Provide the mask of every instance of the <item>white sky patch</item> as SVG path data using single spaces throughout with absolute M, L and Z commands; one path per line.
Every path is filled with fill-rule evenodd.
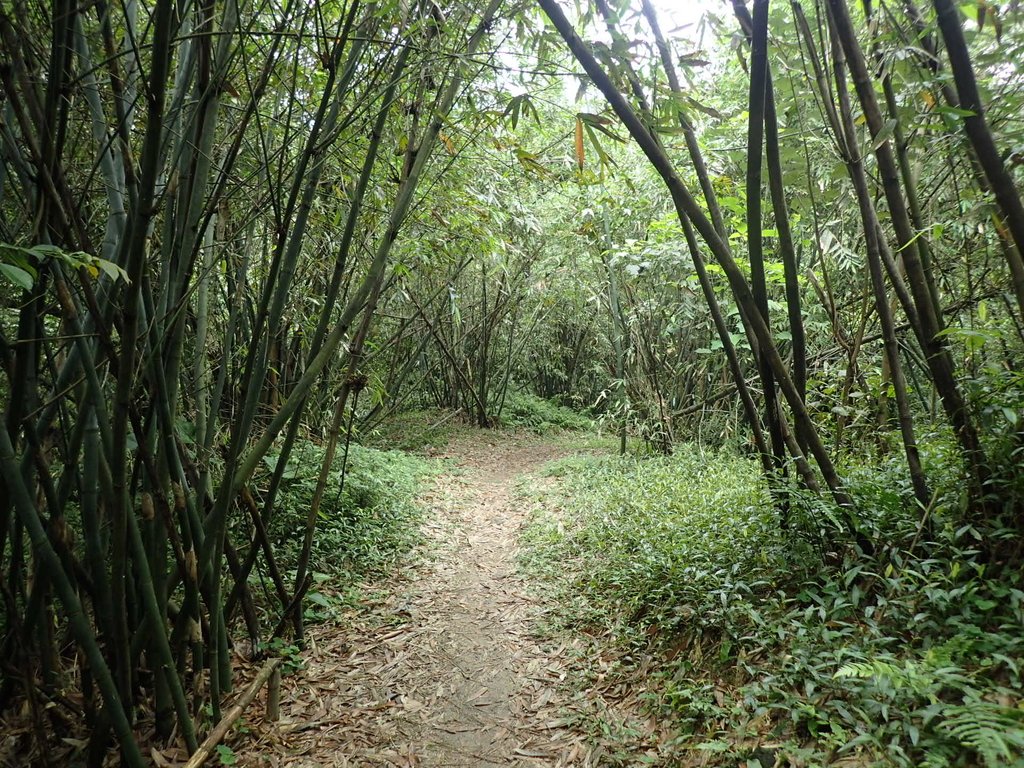
M 711 13 L 729 22 L 733 20 L 730 0 L 652 0 L 662 32 L 669 40 L 678 55 L 695 55 L 699 58 L 715 59 L 714 53 L 718 43 L 712 25 L 707 23 L 707 15 Z M 531 81 L 529 69 L 540 68 L 541 64 L 513 50 L 498 53 L 498 61 L 507 68 L 509 74 L 504 83 L 505 90 L 514 96 L 535 92 L 536 83 Z M 625 14 L 622 26 L 624 35 L 650 43 L 650 53 L 656 57 L 653 48 L 653 37 L 645 20 L 641 18 L 641 0 L 631 0 L 632 11 Z M 562 101 L 572 105 L 580 86 L 579 78 L 563 70 Z M 608 34 L 601 23 L 595 22 L 585 30 L 579 30 L 585 39 L 607 41 Z M 564 6 L 568 13 L 573 11 L 571 2 Z M 569 63 L 568 69 L 579 70 L 575 63 Z M 512 75 L 517 70 L 523 73 L 518 77 Z
M 705 38 L 704 43 L 708 42 L 706 37 L 710 32 L 702 27 L 702 21 L 708 11 L 713 11 L 721 14 L 725 12 L 731 13 L 731 8 L 727 0 L 652 0 L 654 6 L 658 12 L 659 20 L 663 32 L 668 38 L 676 40 L 686 39 L 695 44 L 700 44 L 702 34 Z

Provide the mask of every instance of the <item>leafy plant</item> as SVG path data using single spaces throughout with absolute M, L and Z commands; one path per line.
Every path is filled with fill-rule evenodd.
M 757 758 L 749 744 L 771 741 L 776 759 L 803 765 L 850 759 L 866 765 L 1009 766 L 1024 758 L 1024 694 L 1020 661 L 1024 651 L 1024 593 L 1021 576 L 983 563 L 969 533 L 948 524 L 941 508 L 932 535 L 916 526 L 920 512 L 906 503 L 906 481 L 892 494 L 893 467 L 858 467 L 850 491 L 867 506 L 867 518 L 880 538 L 900 542 L 871 559 L 847 555 L 841 565 L 823 561 L 836 555 L 808 546 L 809 531 L 780 532 L 753 467 L 732 455 L 705 452 L 690 446 L 671 457 L 644 460 L 573 457 L 550 467 L 560 486 L 540 497 L 527 534 L 523 567 L 540 578 L 568 610 L 549 626 L 551 632 L 585 629 L 620 640 L 624 660 L 646 658 L 641 671 L 626 661 L 616 671 L 618 686 L 644 685 L 651 715 L 671 724 L 676 734 L 663 764 L 682 764 L 712 750 L 741 765 Z M 954 466 L 935 494 L 943 508 L 958 481 Z M 587 658 L 580 658 L 580 675 L 592 674 Z M 928 456 L 930 467 L 942 467 L 941 456 Z
M 417 543 L 420 512 L 414 501 L 421 479 L 431 468 L 425 459 L 397 451 L 384 451 L 353 444 L 350 449 L 344 483 L 341 476 L 341 455 L 336 460 L 321 509 L 312 554 L 312 567 L 315 572 L 328 575 L 334 588 L 349 582 L 357 575 L 380 571 Z M 280 506 L 270 526 L 270 533 L 280 545 L 282 568 L 295 562 L 301 544 L 299 532 L 314 491 L 323 449 L 311 441 L 296 446 L 283 473 L 283 486 L 279 498 Z M 308 595 L 316 618 L 326 618 L 332 611 L 336 601 L 323 586 Z M 264 462 L 269 471 L 275 469 L 277 458 L 271 454 Z
M 1000 706 L 989 702 L 975 700 L 963 705 L 950 705 L 942 707 L 939 713 L 941 720 L 937 729 L 950 735 L 962 748 L 973 751 L 986 766 L 1000 766 L 1014 763 L 1024 751 L 1024 719 L 1020 710 Z
M 73 270 L 84 269 L 91 277 L 96 278 L 102 273 L 113 280 L 127 280 L 127 273 L 118 265 L 108 260 L 80 251 L 66 251 L 54 245 L 42 244 L 31 247 L 23 247 L 0 242 L 0 274 L 13 284 L 25 290 L 30 290 L 38 277 L 38 266 L 48 259 L 55 259 Z
M 216 754 L 221 766 L 234 766 L 238 764 L 238 759 L 233 749 L 229 746 L 222 744 L 216 745 Z
M 501 418 L 502 422 L 505 426 L 527 429 L 541 434 L 559 429 L 570 430 L 584 430 L 592 424 L 589 419 L 571 409 L 527 392 L 510 391 L 507 396 Z
M 604 608 L 621 612 L 642 623 L 670 629 L 700 615 L 706 627 L 738 596 L 746 595 L 759 574 L 767 575 L 780 551 L 776 520 L 754 466 L 749 460 L 691 448 L 681 448 L 673 457 L 636 458 L 576 457 L 561 462 L 550 471 L 562 477 L 561 493 L 573 500 L 566 511 L 573 524 L 541 557 L 551 563 L 573 562 L 578 581 L 574 586 Z M 540 516 L 530 537 L 540 536 L 539 530 L 558 522 Z
M 302 657 L 301 650 L 297 645 L 288 642 L 280 638 L 275 638 L 265 647 L 268 651 L 281 657 L 283 661 L 280 668 L 283 674 L 292 674 L 305 668 L 305 662 Z

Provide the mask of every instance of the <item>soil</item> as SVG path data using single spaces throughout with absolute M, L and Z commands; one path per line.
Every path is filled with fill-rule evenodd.
M 484 768 L 490 766 L 588 766 L 596 763 L 583 734 L 574 731 L 559 715 L 564 712 L 565 647 L 548 647 L 530 632 L 538 606 L 516 568 L 519 535 L 527 512 L 516 500 L 515 485 L 565 450 L 539 437 L 504 433 L 469 433 L 458 436 L 441 454 L 453 461 L 453 468 L 436 478 L 422 500 L 427 512 L 424 524 L 425 545 L 399 575 L 368 589 L 369 598 L 335 622 L 311 628 L 304 670 L 284 678 L 279 722 L 261 723 L 262 704 L 258 701 L 249 715 L 249 734 L 242 735 L 235 747 L 239 765 L 309 768 L 316 766 L 420 766 Z

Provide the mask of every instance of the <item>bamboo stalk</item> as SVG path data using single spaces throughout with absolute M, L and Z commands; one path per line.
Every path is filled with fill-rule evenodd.
M 281 677 L 280 664 L 274 668 L 268 683 L 268 693 L 267 700 L 266 719 L 270 722 L 277 722 L 280 718 L 280 697 Z
M 9 433 L 6 427 L 0 427 L 0 469 L 8 491 L 13 498 L 18 517 L 28 532 L 37 556 L 45 566 L 63 604 L 72 632 L 88 658 L 92 673 L 101 689 L 107 714 L 110 718 L 127 765 L 133 768 L 144 768 L 145 763 L 126 715 L 116 684 L 91 628 L 80 600 L 63 569 L 60 559 L 50 542 L 19 471 Z
M 268 660 L 260 670 L 256 677 L 245 690 L 236 702 L 226 713 L 202 743 L 185 764 L 182 768 L 199 768 L 210 758 L 214 751 L 255 698 L 261 689 L 271 678 L 280 665 L 282 661 L 279 657 Z
M 884 123 L 870 72 L 865 59 L 845 0 L 828 0 L 828 20 L 837 44 L 841 47 L 865 120 L 876 143 L 874 151 L 891 220 L 921 326 L 921 338 L 931 376 L 948 419 L 954 430 L 969 477 L 971 503 L 979 510 L 986 508 L 985 493 L 989 477 L 988 463 L 974 417 L 956 376 L 956 368 L 944 332 L 945 326 L 932 275 L 925 257 L 925 234 L 914 232 L 905 198 L 892 143 L 883 133 Z
M 738 265 L 727 242 L 718 234 L 690 191 L 682 181 L 667 154 L 614 84 L 608 74 L 576 32 L 555 0 L 538 0 L 541 7 L 551 20 L 569 49 L 596 85 L 658 173 L 668 189 L 681 222 L 691 222 L 712 251 L 725 273 L 740 308 L 744 311 L 760 349 L 764 354 L 793 414 L 796 429 L 809 447 L 836 502 L 843 514 L 847 526 L 865 551 L 873 551 L 873 545 L 857 528 L 853 513 L 854 505 L 815 427 L 811 416 L 790 377 L 769 330 L 760 314 L 744 274 Z
M 740 396 L 746 418 L 765 473 L 770 474 L 773 470 L 772 458 L 762 428 L 760 416 L 748 385 L 730 332 L 726 323 L 716 294 L 707 272 L 705 261 L 698 247 L 691 222 L 681 218 L 680 222 L 704 298 L 727 360 L 728 366 Z M 674 106 L 677 120 L 684 134 L 689 156 L 702 191 L 714 231 L 722 238 L 728 237 L 715 190 L 691 123 L 679 97 Z M 683 93 L 670 47 L 661 30 L 656 10 L 649 0 L 642 0 L 642 11 L 654 36 L 662 66 L 673 93 L 681 97 Z M 757 349 L 756 339 L 744 312 L 740 311 L 740 318 L 752 348 Z M 650 107 L 642 89 L 634 87 L 643 112 L 650 113 Z

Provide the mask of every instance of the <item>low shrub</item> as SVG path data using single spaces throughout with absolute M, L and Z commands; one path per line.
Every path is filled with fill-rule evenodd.
M 526 536 L 525 568 L 542 577 L 572 611 L 560 621 L 584 630 L 598 624 L 621 640 L 624 659 L 648 658 L 643 667 L 621 673 L 647 676 L 631 682 L 648 690 L 648 705 L 657 722 L 672 722 L 674 737 L 657 750 L 663 765 L 700 763 L 741 766 L 789 765 L 1004 766 L 1024 764 L 1024 687 L 1021 676 L 1024 641 L 1024 584 L 1018 572 L 998 572 L 980 557 L 973 529 L 948 525 L 953 516 L 940 510 L 934 531 L 914 524 L 922 518 L 885 467 L 851 472 L 851 491 L 865 508 L 864 519 L 883 545 L 875 559 L 829 552 L 825 560 L 806 530 L 782 532 L 753 464 L 730 456 L 681 447 L 673 457 L 653 459 L 572 458 L 552 468 L 560 486 L 543 497 Z M 955 503 L 955 483 L 937 492 L 937 507 Z
M 500 417 L 502 426 L 526 429 L 542 434 L 556 429 L 571 430 L 582 430 L 590 428 L 593 423 L 587 417 L 565 406 L 541 398 L 530 393 L 509 390 Z
M 341 477 L 342 449 L 338 451 L 320 510 L 310 567 L 315 571 L 331 575 L 335 581 L 349 581 L 356 576 L 382 571 L 400 555 L 418 542 L 420 513 L 414 501 L 420 480 L 431 468 L 426 460 L 398 451 L 384 451 L 351 444 L 344 484 Z M 324 448 L 309 441 L 295 446 L 284 473 L 276 511 L 269 530 L 277 545 L 282 569 L 293 567 L 301 547 L 306 515 L 311 503 L 324 453 Z M 276 466 L 277 456 L 268 456 L 265 462 L 268 476 Z
M 458 422 L 456 412 L 439 409 L 423 409 L 392 414 L 376 425 L 360 438 L 362 444 L 384 450 L 398 450 L 422 453 L 444 447 L 452 436 L 455 426 Z
M 781 550 L 776 516 L 770 506 L 755 464 L 749 460 L 683 448 L 671 457 L 572 457 L 554 465 L 551 472 L 561 478 L 559 494 L 569 500 L 564 521 L 548 515 L 536 518 L 527 537 L 535 542 L 547 540 L 545 548 L 533 548 L 535 569 L 571 561 L 578 576 L 572 590 L 581 591 L 594 606 L 659 628 L 673 628 L 699 614 L 709 620 L 735 597 L 733 587 L 744 593 L 753 574 L 769 575 Z M 564 530 L 564 534 L 552 536 L 552 530 Z

